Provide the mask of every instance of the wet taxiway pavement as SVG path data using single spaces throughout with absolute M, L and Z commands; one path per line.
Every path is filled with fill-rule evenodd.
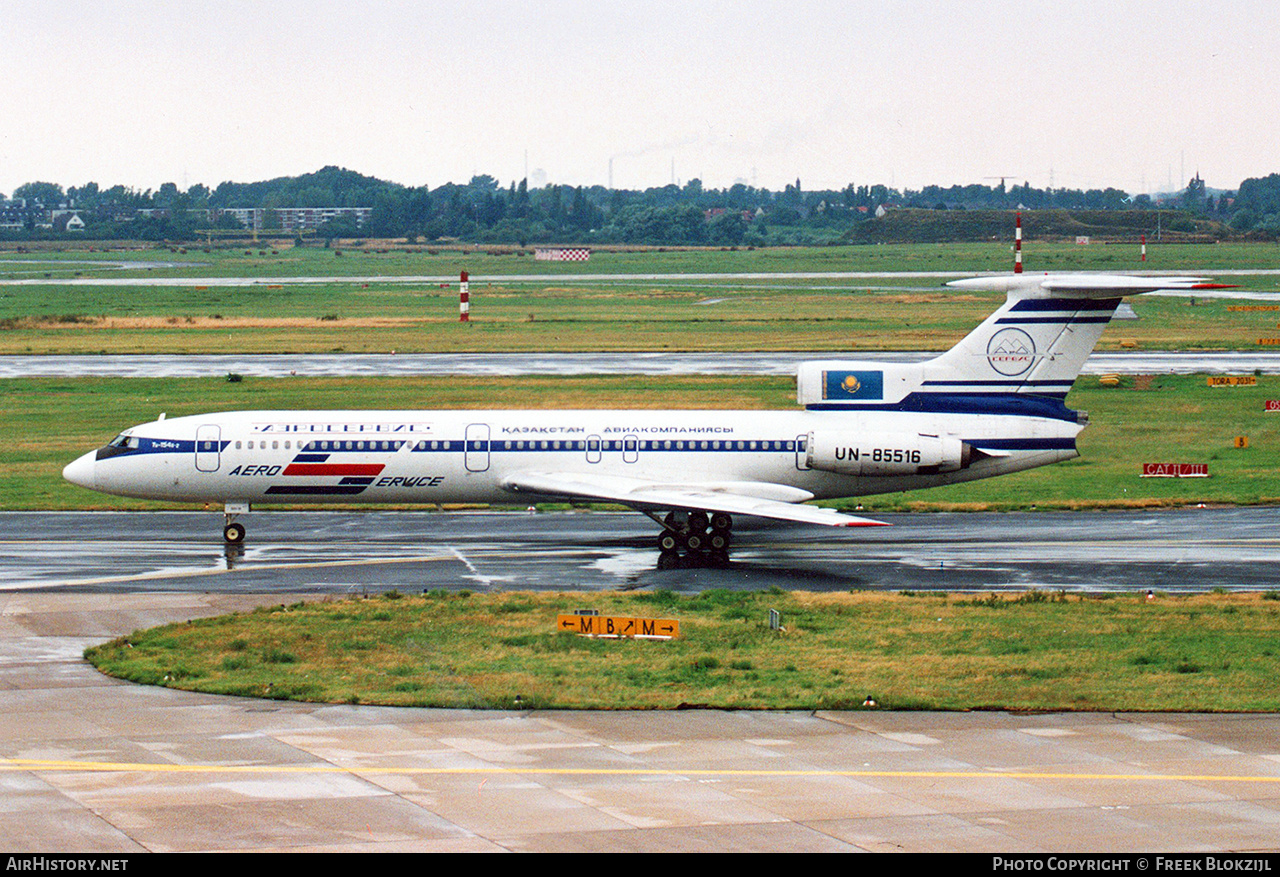
M 287 851 L 846 851 L 1089 852 L 1274 850 L 1280 833 L 1280 717 L 1269 715 L 940 713 L 687 711 L 643 712 L 438 710 L 294 703 L 194 694 L 120 682 L 98 674 L 81 658 L 84 648 L 140 628 L 297 599 L 390 588 L 847 587 L 1142 588 L 1266 587 L 1280 551 L 1273 508 L 1136 512 L 886 516 L 897 526 L 867 531 L 740 525 L 736 560 L 725 570 L 653 570 L 652 525 L 639 515 L 618 513 L 273 512 L 248 514 L 249 544 L 227 557 L 217 513 L 9 513 L 0 519 L 0 720 L 0 832 L 11 852 Z
M 878 515 L 890 528 L 842 529 L 742 520 L 735 526 L 731 561 L 727 567 L 658 569 L 657 527 L 641 515 L 623 512 L 332 512 L 256 512 L 241 518 L 250 533 L 243 547 L 227 547 L 222 540 L 220 512 L 81 512 L 0 514 L 0 590 L 69 590 L 81 592 L 354 593 L 395 589 L 407 592 L 437 588 L 505 589 L 782 588 L 811 590 L 906 589 L 959 591 L 1024 589 L 1203 591 L 1215 588 L 1261 590 L 1279 587 L 1280 508 L 1255 507 L 1135 511 Z

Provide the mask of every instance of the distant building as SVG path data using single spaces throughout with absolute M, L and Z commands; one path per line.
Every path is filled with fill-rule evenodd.
M 86 225 L 76 210 L 53 210 L 51 214 L 53 228 L 58 231 L 77 232 L 84 232 Z
M 13 230 L 20 230 L 27 227 L 29 221 L 33 222 L 40 211 L 26 207 L 25 205 L 10 201 L 0 206 L 0 229 Z
M 261 227 L 262 215 L 263 211 L 259 208 L 224 208 L 216 211 L 215 222 L 223 216 L 229 215 L 235 217 L 244 228 L 256 230 Z
M 158 218 L 162 219 L 169 218 L 172 214 L 171 208 L 140 208 L 135 211 L 134 218 Z M 187 216 L 197 221 L 208 221 L 210 215 L 210 211 L 206 209 L 189 209 L 184 212 Z
M 349 216 L 354 218 L 357 227 L 364 227 L 372 214 L 372 208 L 364 207 L 331 207 L 329 208 L 278 208 L 274 211 L 279 218 L 281 230 L 293 232 L 316 229 L 331 220 Z
M 278 222 L 279 231 L 294 232 L 318 229 L 328 221 L 344 217 L 353 217 L 358 228 L 363 228 L 372 216 L 373 208 L 367 207 L 327 207 L 325 208 L 275 208 L 270 210 Z M 261 208 L 222 208 L 216 211 L 218 216 L 232 215 L 247 229 L 257 231 L 264 230 L 269 209 Z

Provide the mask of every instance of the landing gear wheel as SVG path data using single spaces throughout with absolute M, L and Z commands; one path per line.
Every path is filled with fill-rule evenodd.
M 240 544 L 244 541 L 246 534 L 246 529 L 242 524 L 236 523 L 228 523 L 224 528 L 223 535 L 226 542 L 232 544 Z
M 660 519 L 657 513 L 645 512 L 665 529 L 656 537 L 659 550 L 658 569 L 665 570 L 680 568 L 723 568 L 729 566 L 732 520 L 731 515 L 721 512 L 712 513 L 696 510 L 688 512 L 672 511 Z
M 682 541 L 676 532 L 669 530 L 664 530 L 658 537 L 658 546 L 661 552 L 676 552 L 681 545 Z

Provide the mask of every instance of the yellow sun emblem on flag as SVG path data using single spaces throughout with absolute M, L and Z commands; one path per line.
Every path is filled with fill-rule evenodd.
M 842 389 L 849 394 L 856 394 L 862 385 L 854 375 L 850 374 L 845 377 L 841 385 Z

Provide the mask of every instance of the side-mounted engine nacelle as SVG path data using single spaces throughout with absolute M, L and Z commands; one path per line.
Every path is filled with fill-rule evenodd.
M 971 446 L 957 438 L 907 433 L 877 432 L 863 434 L 833 431 L 814 431 L 808 435 L 807 461 L 809 468 L 856 476 L 887 476 L 944 473 L 968 468 L 975 452 Z

